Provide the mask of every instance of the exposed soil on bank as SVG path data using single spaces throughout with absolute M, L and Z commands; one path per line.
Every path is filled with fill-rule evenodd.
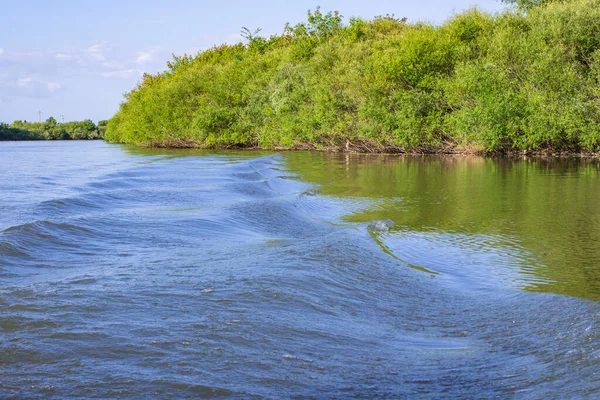
M 273 147 L 264 147 L 253 145 L 236 144 L 217 146 L 206 146 L 190 140 L 174 140 L 167 142 L 159 142 L 139 145 L 140 147 L 155 148 L 184 149 L 229 150 L 244 150 L 255 151 L 262 150 L 285 151 L 315 151 L 339 153 L 376 154 L 432 155 L 465 155 L 496 156 L 504 156 L 514 158 L 529 157 L 552 158 L 600 158 L 600 152 L 595 152 L 588 149 L 572 150 L 560 150 L 548 148 L 529 150 L 522 150 L 507 148 L 494 151 L 487 151 L 479 146 L 457 144 L 449 142 L 444 142 L 438 146 L 425 146 L 408 148 L 400 146 L 360 141 L 347 141 L 344 145 L 336 144 L 319 145 L 311 143 L 301 143 L 288 147 L 277 146 Z

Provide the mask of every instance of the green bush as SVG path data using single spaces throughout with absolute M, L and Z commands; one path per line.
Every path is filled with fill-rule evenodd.
M 248 44 L 223 45 L 192 56 L 175 57 L 165 72 L 146 76 L 136 88 L 126 95 L 118 113 L 108 123 L 105 138 L 110 141 L 150 146 L 217 148 L 235 147 L 348 149 L 366 151 L 429 151 L 448 146 L 464 146 L 491 151 L 546 149 L 576 151 L 585 149 L 598 150 L 600 143 L 600 88 L 600 0 L 520 2 L 517 7 L 492 15 L 473 9 L 457 14 L 440 26 L 410 22 L 390 16 L 378 17 L 371 21 L 352 18 L 346 26 L 339 13 L 309 12 L 307 22 L 293 26 L 287 25 L 282 34 L 262 39 L 257 31 L 243 30 Z

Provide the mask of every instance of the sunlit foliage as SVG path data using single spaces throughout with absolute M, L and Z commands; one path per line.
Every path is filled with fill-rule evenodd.
M 240 147 L 285 148 L 323 148 L 368 151 L 435 151 L 447 149 L 470 149 L 490 151 L 545 149 L 571 151 L 598 150 L 600 145 L 600 0 L 519 2 L 518 6 L 493 15 L 474 9 L 455 15 L 443 24 L 411 23 L 393 16 L 378 17 L 370 21 L 352 18 L 346 24 L 339 13 L 309 12 L 307 22 L 293 26 L 287 25 L 281 35 L 261 37 L 258 30 L 243 29 L 246 43 L 219 46 L 195 55 L 174 56 L 165 73 L 146 75 L 136 88 L 127 94 L 118 113 L 109 122 L 106 137 L 110 141 L 152 146 L 219 148 Z

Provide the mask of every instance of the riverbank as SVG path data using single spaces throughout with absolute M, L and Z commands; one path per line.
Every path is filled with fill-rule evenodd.
M 502 156 L 512 158 L 530 157 L 537 158 L 600 158 L 600 152 L 588 150 L 570 151 L 565 150 L 559 151 L 550 148 L 530 150 L 506 149 L 497 149 L 493 151 L 487 151 L 480 147 L 459 145 L 448 143 L 435 147 L 412 148 L 408 149 L 396 146 L 387 146 L 374 143 L 364 143 L 348 142 L 344 145 L 317 146 L 310 143 L 302 143 L 289 147 L 271 147 L 265 148 L 258 146 L 245 146 L 233 145 L 217 147 L 205 147 L 200 143 L 189 141 L 159 142 L 146 145 L 139 145 L 139 147 L 162 149 L 170 149 L 222 150 L 269 151 L 287 152 L 292 151 L 310 151 L 334 153 L 406 155 L 461 155 L 468 156 L 472 155 L 487 156 Z
M 117 114 L 110 120 L 105 138 L 110 142 L 159 147 L 303 149 L 364 152 L 423 153 L 515 153 L 569 154 L 600 151 L 600 50 L 600 0 L 572 0 L 563 2 L 545 2 L 525 12 L 511 7 L 498 14 L 490 14 L 473 9 L 454 15 L 442 25 L 432 25 L 389 16 L 378 17 L 370 21 L 352 18 L 346 23 L 339 13 L 310 12 L 307 22 L 286 27 L 282 34 L 265 38 L 244 30 L 246 43 L 219 46 L 195 55 L 176 56 L 162 73 L 145 76 L 135 89 L 128 93 Z

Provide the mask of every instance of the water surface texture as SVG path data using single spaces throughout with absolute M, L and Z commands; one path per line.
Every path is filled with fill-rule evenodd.
M 598 162 L 581 160 L 517 161 L 459 157 L 413 157 L 299 153 L 143 151 L 97 142 L 20 142 L 0 145 L 0 398 L 110 398 L 194 397 L 262 398 L 300 397 L 331 398 L 536 398 L 600 396 L 600 186 Z

